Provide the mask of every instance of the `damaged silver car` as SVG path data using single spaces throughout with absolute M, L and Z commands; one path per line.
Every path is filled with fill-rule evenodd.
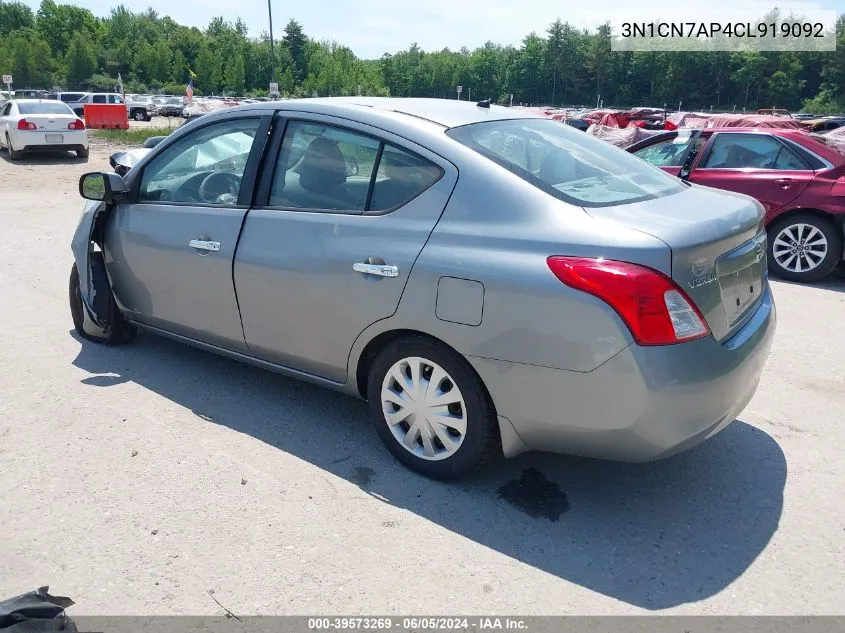
M 555 121 L 483 102 L 350 97 L 254 104 L 207 115 L 170 134 L 125 173 L 87 173 L 80 181 L 80 194 L 89 201 L 73 241 L 75 263 L 70 276 L 70 307 L 77 333 L 106 345 L 129 342 L 138 328 L 367 399 L 375 431 L 396 459 L 427 476 L 444 479 L 462 476 L 495 457 L 534 449 L 632 461 L 658 459 L 702 442 L 728 425 L 754 395 L 775 330 L 775 309 L 766 274 L 766 248 L 761 205 L 749 197 L 689 185 L 616 148 Z

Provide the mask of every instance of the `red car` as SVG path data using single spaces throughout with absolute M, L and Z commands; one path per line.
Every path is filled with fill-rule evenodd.
M 703 130 L 689 129 L 667 132 L 640 141 L 625 149 L 644 160 L 692 183 L 751 195 L 765 206 L 768 237 L 768 261 L 770 270 L 784 278 L 796 281 L 818 281 L 832 272 L 843 259 L 843 221 L 845 217 L 845 156 L 819 136 L 812 136 L 802 131 L 772 128 L 716 128 Z

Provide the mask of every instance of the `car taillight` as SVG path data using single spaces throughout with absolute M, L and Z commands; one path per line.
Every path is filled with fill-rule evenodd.
M 68 130 L 85 130 L 85 123 L 80 119 L 76 119 L 68 124 Z
M 588 258 L 554 256 L 548 258 L 547 262 L 550 269 L 560 281 L 571 287 L 593 295 L 610 305 L 624 321 L 639 345 L 668 345 L 697 339 L 709 335 L 709 329 L 698 309 L 687 295 L 671 279 L 659 272 L 650 268 L 626 262 Z
M 28 121 L 25 119 L 20 119 L 17 124 L 17 130 L 36 130 L 37 128 L 36 124 Z

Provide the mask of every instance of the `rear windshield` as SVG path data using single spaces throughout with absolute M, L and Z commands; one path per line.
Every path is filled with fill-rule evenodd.
M 18 103 L 19 112 L 24 115 L 39 114 L 55 114 L 72 115 L 74 114 L 70 107 L 61 102 L 54 101 L 52 102 L 22 103 Z
M 535 186 L 564 201 L 584 207 L 602 207 L 636 202 L 674 194 L 685 188 L 680 181 L 624 151 L 562 123 L 548 119 L 518 119 L 478 123 L 454 128 L 446 132 L 449 136 L 509 170 Z

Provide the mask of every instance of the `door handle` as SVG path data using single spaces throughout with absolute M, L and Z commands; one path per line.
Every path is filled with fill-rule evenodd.
M 789 178 L 774 179 L 774 183 L 782 188 L 787 188 L 791 186 L 795 181 Z
M 210 252 L 218 252 L 220 249 L 220 243 L 215 241 L 201 240 L 194 239 L 196 240 L 190 240 L 188 244 L 191 247 L 195 249 L 202 250 Z
M 353 264 L 353 270 L 360 273 L 384 277 L 393 278 L 398 277 L 399 273 L 398 267 L 392 265 L 380 264 L 373 264 L 360 262 Z

